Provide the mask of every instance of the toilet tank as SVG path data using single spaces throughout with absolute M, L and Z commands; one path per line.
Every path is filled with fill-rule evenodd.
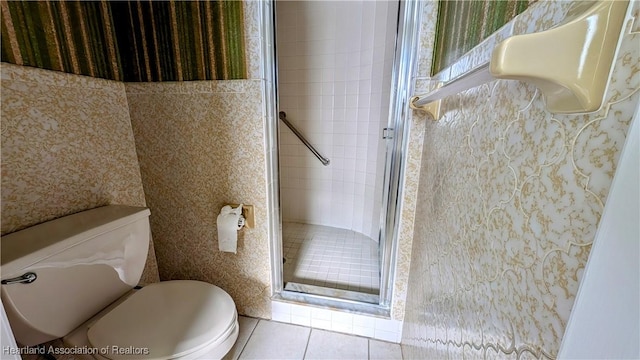
M 81 212 L 43 223 L 0 237 L 0 268 L 2 281 L 1 290 L 2 301 L 17 342 L 23 345 L 32 346 L 64 336 L 134 287 L 140 279 L 146 261 L 150 236 L 148 217 L 150 212 L 147 208 L 117 205 L 110 205 Z M 19 277 L 29 272 L 36 273 L 37 279 L 30 283 L 3 284 L 7 280 Z

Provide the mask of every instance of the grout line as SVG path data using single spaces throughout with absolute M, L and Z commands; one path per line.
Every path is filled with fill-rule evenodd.
M 310 337 L 313 330 L 313 328 L 309 327 L 310 330 L 309 333 L 306 344 L 305 349 L 303 356 L 303 360 L 304 359 L 306 358 L 306 354 L 308 349 L 308 346 L 310 341 Z
M 371 358 L 371 351 L 370 346 L 371 348 L 371 339 L 368 339 L 367 344 L 367 359 L 370 360 Z
M 233 360 L 236 360 L 240 358 L 246 347 L 252 337 L 255 330 L 262 319 L 258 319 L 258 320 L 255 325 L 251 331 L 249 336 L 247 339 L 247 340 L 242 347 L 241 351 L 238 354 L 237 358 Z

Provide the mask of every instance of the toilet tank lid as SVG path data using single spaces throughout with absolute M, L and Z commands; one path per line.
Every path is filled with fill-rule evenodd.
M 174 280 L 151 284 L 144 287 L 123 302 L 95 323 L 88 331 L 87 336 L 92 347 L 100 349 L 110 349 L 104 356 L 113 360 L 150 359 L 173 359 L 187 356 L 211 345 L 223 341 L 225 335 L 234 327 L 237 320 L 237 314 L 234 302 L 230 296 L 221 288 L 205 282 L 189 280 Z
M 30 266 L 71 247 L 100 235 L 149 216 L 150 212 L 148 208 L 122 205 L 109 205 L 80 212 L 49 221 L 0 237 L 1 252 L 0 257 L 0 264 L 2 268 L 2 279 L 14 276 Z

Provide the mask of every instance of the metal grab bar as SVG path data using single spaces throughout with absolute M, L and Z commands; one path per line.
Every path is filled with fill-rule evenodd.
M 279 111 L 279 119 L 283 121 L 287 126 L 298 138 L 315 156 L 321 163 L 325 166 L 329 165 L 330 161 L 328 158 L 323 157 L 295 127 L 286 118 L 286 113 L 283 111 Z

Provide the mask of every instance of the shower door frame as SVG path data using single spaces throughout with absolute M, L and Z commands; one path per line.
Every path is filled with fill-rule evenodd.
M 421 14 L 421 1 L 399 1 L 398 21 L 391 87 L 388 127 L 393 129 L 392 138 L 387 141 L 386 148 L 382 206 L 379 237 L 381 262 L 379 304 L 373 304 L 338 298 L 292 292 L 284 290 L 281 210 L 279 188 L 278 139 L 277 66 L 275 30 L 276 23 L 275 0 L 260 1 L 261 44 L 262 50 L 263 108 L 266 125 L 266 132 L 265 136 L 269 229 L 271 261 L 271 299 L 300 301 L 311 304 L 330 306 L 383 316 L 390 316 L 393 294 L 393 280 L 395 275 L 404 173 L 409 137 L 409 98 L 413 90 Z

